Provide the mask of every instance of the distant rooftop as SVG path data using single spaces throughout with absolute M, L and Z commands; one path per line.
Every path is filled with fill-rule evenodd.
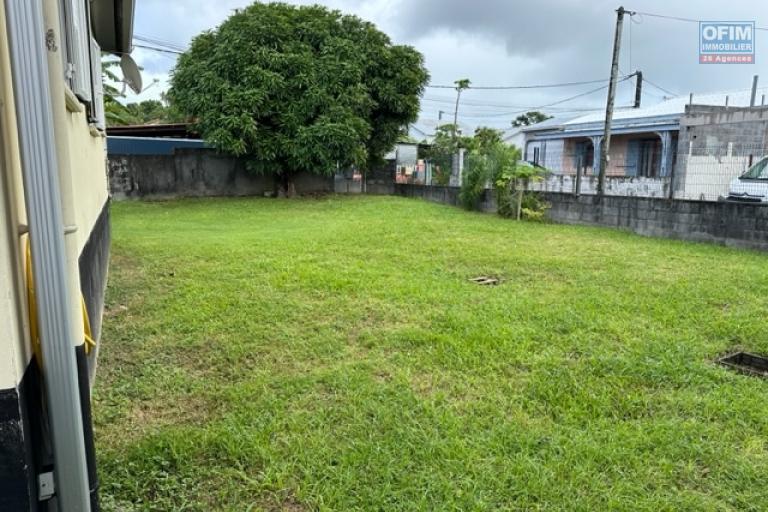
M 525 132 L 530 131 L 537 131 L 562 128 L 561 127 L 565 124 L 573 120 L 584 116 L 584 114 L 573 114 L 569 115 L 556 116 L 536 124 L 523 127 L 521 130 Z M 598 110 L 594 111 L 598 113 Z
M 139 125 L 111 126 L 107 128 L 107 134 L 111 136 L 127 136 L 142 137 L 165 138 L 174 138 L 201 139 L 200 135 L 191 129 L 191 125 L 187 123 L 170 123 L 166 124 L 153 124 Z
M 656 104 L 639 108 L 624 107 L 614 111 L 613 119 L 619 126 L 623 125 L 627 126 L 654 121 L 658 123 L 676 121 L 685 113 L 686 106 L 691 102 L 690 95 L 670 98 Z M 571 130 L 578 127 L 587 126 L 598 124 L 603 125 L 605 117 L 605 111 L 601 109 L 589 113 L 567 118 L 558 117 L 524 128 L 527 132 L 555 129 Z M 748 107 L 751 99 L 751 89 L 746 89 L 702 94 L 693 94 L 693 105 L 720 106 L 726 105 L 736 107 Z M 758 88 L 757 103 L 760 104 L 762 94 L 768 93 L 768 87 Z

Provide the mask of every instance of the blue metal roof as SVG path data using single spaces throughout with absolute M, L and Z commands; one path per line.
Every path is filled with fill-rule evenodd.
M 211 147 L 205 141 L 194 139 L 161 138 L 143 137 L 111 136 L 107 136 L 107 151 L 109 155 L 173 155 L 176 149 L 187 148 L 206 148 Z
M 541 134 L 534 134 L 533 140 L 544 140 L 596 136 L 600 136 L 604 135 L 604 127 L 591 127 L 579 129 L 558 131 L 556 132 L 548 132 Z M 679 123 L 668 123 L 666 124 L 661 123 L 657 124 L 653 124 L 630 126 L 612 128 L 613 135 L 669 131 L 679 131 Z

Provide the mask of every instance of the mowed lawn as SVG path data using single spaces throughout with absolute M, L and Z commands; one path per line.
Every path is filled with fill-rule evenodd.
M 644 238 L 608 229 L 515 222 L 426 202 L 390 197 L 331 197 L 319 199 L 215 199 L 113 204 L 113 254 L 94 409 L 102 500 L 106 510 L 466 511 L 485 510 L 767 510 L 768 502 L 768 381 L 731 372 L 712 362 L 719 354 L 739 348 L 768 354 L 768 255 L 706 245 Z M 474 285 L 467 280 L 485 273 L 505 279 L 497 288 Z

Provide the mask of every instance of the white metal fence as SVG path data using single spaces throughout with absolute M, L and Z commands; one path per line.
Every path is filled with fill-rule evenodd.
M 612 151 L 605 179 L 604 194 L 612 196 L 645 197 L 713 201 L 727 199 L 742 175 L 768 155 L 768 149 L 761 144 L 696 145 L 692 143 L 665 156 L 657 144 L 639 145 L 628 151 Z M 527 188 L 532 191 L 554 192 L 587 195 L 597 195 L 599 166 L 589 148 L 582 148 L 574 151 L 556 150 L 549 148 L 546 157 L 546 166 L 540 165 L 544 162 L 528 163 L 541 166 L 543 174 L 541 179 L 528 181 Z M 460 166 L 455 159 L 449 169 L 428 160 L 418 160 L 413 166 L 398 166 L 395 182 L 422 185 L 458 186 L 462 181 L 462 175 L 469 171 L 464 160 Z M 763 178 L 751 180 L 752 188 L 765 186 L 768 201 L 768 171 Z
M 672 153 L 665 159 L 657 147 L 640 148 L 639 154 L 612 153 L 606 175 L 604 191 L 606 195 L 618 196 L 661 197 L 676 199 L 715 201 L 726 199 L 739 182 L 738 178 L 768 155 L 768 150 L 762 145 L 739 145 L 731 143 L 726 145 L 706 145 L 698 146 L 691 144 Z M 543 179 L 528 183 L 529 190 L 592 195 L 597 193 L 599 167 L 591 154 L 575 153 L 553 154 L 547 154 L 547 165 Z M 754 187 L 760 187 L 759 179 L 755 181 Z M 768 174 L 764 182 L 768 190 Z

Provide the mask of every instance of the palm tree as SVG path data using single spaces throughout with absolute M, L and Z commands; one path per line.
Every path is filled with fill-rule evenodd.
M 105 118 L 108 126 L 135 124 L 136 120 L 127 108 L 116 99 L 124 95 L 111 83 L 120 83 L 122 81 L 112 69 L 120 65 L 120 61 L 112 58 L 106 58 L 102 60 L 102 68 Z

